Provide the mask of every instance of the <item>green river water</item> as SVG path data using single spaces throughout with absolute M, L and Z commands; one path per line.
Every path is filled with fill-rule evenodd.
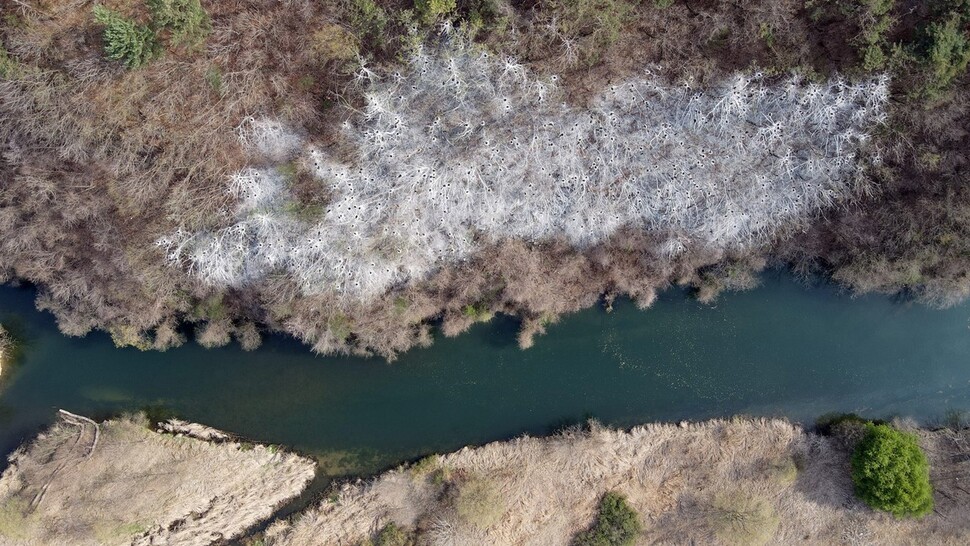
M 283 444 L 320 457 L 326 474 L 367 473 L 408 458 L 528 433 L 541 434 L 591 418 L 622 427 L 649 421 L 694 420 L 738 414 L 779 415 L 809 423 L 822 412 L 853 411 L 872 417 L 911 416 L 926 421 L 940 418 L 949 411 L 970 409 L 970 304 L 942 311 L 881 296 L 850 298 L 831 286 L 805 287 L 783 274 L 768 272 L 760 289 L 722 296 L 715 306 L 701 305 L 677 289 L 664 293 L 650 311 L 638 311 L 630 301 L 618 301 L 612 314 L 596 308 L 566 317 L 525 352 L 515 345 L 516 321 L 501 316 L 453 339 L 438 335 L 432 348 L 411 350 L 391 365 L 379 359 L 317 357 L 297 342 L 279 337 L 268 338 L 261 349 L 248 353 L 233 347 L 208 351 L 192 344 L 163 353 L 114 348 L 106 334 L 71 339 L 58 333 L 52 315 L 34 311 L 32 289 L 0 287 L 0 319 L 25 339 L 23 359 L 0 386 L 0 455 L 6 454 L 53 420 L 57 407 L 96 417 L 151 406 L 261 442 Z

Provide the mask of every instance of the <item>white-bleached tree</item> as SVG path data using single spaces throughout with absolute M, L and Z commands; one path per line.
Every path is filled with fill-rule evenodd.
M 512 58 L 498 58 L 447 29 L 441 43 L 416 49 L 400 71 L 382 75 L 363 67 L 358 78 L 367 87 L 365 109 L 342 126 L 342 137 L 357 154 L 347 163 L 301 140 L 273 120 L 246 120 L 241 137 L 263 161 L 279 161 L 298 153 L 308 169 L 328 185 L 332 198 L 318 223 L 299 221 L 286 212 L 287 187 L 275 168 L 248 169 L 233 176 L 228 190 L 239 199 L 235 225 L 215 233 L 177 233 L 159 240 L 173 262 L 185 264 L 208 282 L 231 285 L 255 281 L 270 271 L 283 270 L 297 278 L 306 292 L 334 291 L 349 298 L 366 299 L 404 281 L 422 278 L 441 264 L 466 259 L 484 242 L 510 238 L 534 240 L 565 238 L 580 249 L 601 241 L 626 226 L 665 233 L 664 253 L 673 256 L 693 246 L 727 249 L 761 245 L 782 228 L 805 219 L 851 195 L 860 155 L 874 125 L 884 121 L 889 80 L 884 76 L 855 83 L 838 78 L 822 83 L 802 81 L 797 75 L 777 82 L 758 73 L 741 73 L 712 86 L 669 85 L 650 75 L 608 87 L 588 108 L 567 107 L 555 77 L 539 78 Z

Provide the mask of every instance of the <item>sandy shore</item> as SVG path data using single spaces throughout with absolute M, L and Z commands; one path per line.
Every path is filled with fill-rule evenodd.
M 372 480 L 345 485 L 337 494 L 290 522 L 276 522 L 266 535 L 269 545 L 355 545 L 371 538 L 390 521 L 420 538 L 419 544 L 450 545 L 564 545 L 592 523 L 598 499 L 608 490 L 623 493 L 642 519 L 643 531 L 638 544 L 970 544 L 970 431 L 917 431 L 932 466 L 937 510 L 923 520 L 897 520 L 868 508 L 853 496 L 849 465 L 851 435 L 820 436 L 783 420 L 733 419 L 681 425 L 645 425 L 626 432 L 596 427 L 545 438 L 525 438 L 470 448 L 390 471 Z
M 0 478 L 0 545 L 87 545 L 104 544 L 163 545 L 203 545 L 238 537 L 252 527 L 269 518 L 281 504 L 299 495 L 314 476 L 315 461 L 270 447 L 233 442 L 223 433 L 182 423 L 169 425 L 179 434 L 153 432 L 142 418 L 121 418 L 100 423 L 64 411 L 55 425 L 10 456 L 10 465 Z M 214 444 L 183 432 L 214 434 L 223 441 Z

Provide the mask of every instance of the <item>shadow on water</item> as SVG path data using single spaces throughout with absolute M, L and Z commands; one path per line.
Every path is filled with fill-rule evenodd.
M 479 343 L 490 348 L 501 350 L 507 350 L 517 346 L 517 334 L 521 325 L 521 320 L 515 317 L 500 313 L 495 315 L 492 319 L 481 327 L 472 329 L 472 332 L 460 335 L 477 335 Z

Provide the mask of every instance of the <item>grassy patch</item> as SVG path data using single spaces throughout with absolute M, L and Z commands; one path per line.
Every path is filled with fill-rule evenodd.
M 455 500 L 455 508 L 458 515 L 463 521 L 482 529 L 487 528 L 499 522 L 505 511 L 505 503 L 496 485 L 492 482 L 480 477 L 475 477 L 461 484 Z
M 772 482 L 785 487 L 789 486 L 795 483 L 798 475 L 798 467 L 792 458 L 787 456 L 782 458 L 767 461 L 765 468 L 767 478 Z
M 219 321 L 223 319 L 227 316 L 227 311 L 224 302 L 224 293 L 219 293 L 213 294 L 196 304 L 192 311 L 192 317 L 196 320 L 201 320 L 206 319 L 214 321 Z
M 28 513 L 28 502 L 17 497 L 12 497 L 0 504 L 0 537 L 4 537 L 17 540 L 21 539 L 25 539 L 29 537 L 28 528 L 31 523 Z
M 357 37 L 339 25 L 333 24 L 328 24 L 312 33 L 310 48 L 320 57 L 322 62 L 334 61 L 345 62 L 353 60 L 359 54 L 359 45 Z
M 128 523 L 116 523 L 102 522 L 94 527 L 93 533 L 97 541 L 104 544 L 116 544 L 128 542 L 132 536 L 141 534 L 147 530 L 148 526 L 143 523 L 138 522 Z
M 777 531 L 780 521 L 770 500 L 753 494 L 747 494 L 740 491 L 732 491 L 715 495 L 706 514 L 707 524 L 716 538 L 723 544 L 742 546 L 760 546 L 768 543 Z
M 449 482 L 453 479 L 453 470 L 442 464 L 440 455 L 434 454 L 423 458 L 412 465 L 410 468 L 411 475 L 416 479 L 427 479 L 433 484 L 439 486 Z
M 346 341 L 352 333 L 352 322 L 346 315 L 338 314 L 329 319 L 327 323 L 328 328 L 335 338 L 341 341 Z
M 416 542 L 415 532 L 404 529 L 393 522 L 390 522 L 381 529 L 373 540 L 364 541 L 360 546 L 414 546 Z
M 770 48 L 774 48 L 774 42 L 775 38 L 774 31 L 773 27 L 769 24 L 762 21 L 759 25 L 759 29 L 758 34 L 760 39 Z
M 312 222 L 322 217 L 325 211 L 325 206 L 320 203 L 306 203 L 295 200 L 284 203 L 284 211 L 289 215 L 303 222 Z

